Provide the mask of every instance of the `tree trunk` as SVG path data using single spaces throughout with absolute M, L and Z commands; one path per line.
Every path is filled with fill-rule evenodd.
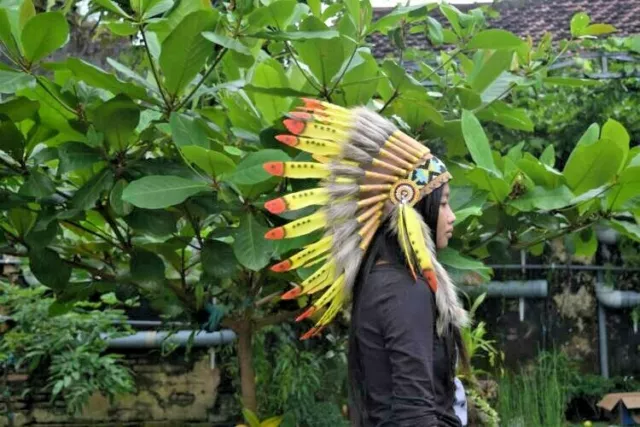
M 250 319 L 243 319 L 239 324 L 236 332 L 238 336 L 237 348 L 240 366 L 241 387 L 243 406 L 249 409 L 257 414 L 256 386 L 255 379 L 255 374 L 252 357 L 252 345 L 253 327 Z

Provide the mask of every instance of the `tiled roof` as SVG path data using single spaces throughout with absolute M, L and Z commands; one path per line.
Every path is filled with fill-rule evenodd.
M 489 27 L 506 29 L 524 37 L 530 35 L 535 39 L 539 38 L 546 32 L 552 33 L 554 41 L 569 37 L 570 20 L 575 13 L 586 12 L 591 18 L 591 23 L 604 23 L 613 25 L 618 31 L 614 34 L 622 36 L 633 34 L 640 34 L 640 0 L 504 0 L 491 6 L 498 11 L 500 16 L 489 20 Z M 386 35 L 376 34 L 371 39 L 373 46 L 373 52 L 376 57 L 383 57 L 394 49 Z M 430 48 L 430 44 L 423 34 L 412 34 L 407 37 L 407 45 L 416 48 Z M 376 20 L 390 12 L 388 8 L 374 10 L 374 19 Z M 457 7 L 464 12 L 482 5 L 461 5 Z M 444 24 L 446 20 L 437 12 L 431 15 Z

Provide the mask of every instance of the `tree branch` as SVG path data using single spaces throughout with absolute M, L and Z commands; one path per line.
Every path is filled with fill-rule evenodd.
M 141 28 L 141 33 L 145 49 L 152 73 L 161 96 L 165 104 L 166 110 L 169 111 L 171 110 L 171 104 L 167 98 L 161 82 L 151 54 L 145 32 L 143 28 Z
M 192 97 L 213 71 L 220 61 L 221 61 L 228 49 L 224 48 L 220 50 L 218 55 L 208 70 L 207 70 L 202 78 L 196 85 L 188 95 L 181 101 L 175 109 L 176 112 L 181 109 L 190 99 Z

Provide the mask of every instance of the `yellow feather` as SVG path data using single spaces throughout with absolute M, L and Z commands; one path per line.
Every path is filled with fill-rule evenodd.
M 398 229 L 397 231 L 401 247 L 405 255 L 406 260 L 411 271 L 414 277 L 417 277 L 415 272 L 414 263 L 407 231 L 407 227 L 405 215 L 406 215 L 407 208 L 406 204 L 402 203 L 398 207 L 399 210 L 398 215 Z
M 325 178 L 330 175 L 330 171 L 327 166 L 320 163 L 310 162 L 295 162 L 284 162 L 284 177 L 297 179 L 316 178 Z
M 281 238 L 292 238 L 302 236 L 313 232 L 325 226 L 326 224 L 326 215 L 322 210 L 311 215 L 299 219 L 290 223 L 289 223 L 282 227 L 283 234 Z
M 302 289 L 302 293 L 306 293 L 308 289 L 313 289 L 314 287 L 322 284 L 328 281 L 332 281 L 334 277 L 335 271 L 335 264 L 332 260 L 321 267 L 304 281 L 301 284 Z
M 417 212 L 412 208 L 408 208 L 406 214 L 406 226 L 408 233 L 410 243 L 413 250 L 419 263 L 421 271 L 434 269 L 430 253 L 427 246 L 425 237 L 423 234 L 422 225 Z
M 313 139 L 320 139 L 333 142 L 342 141 L 348 137 L 348 133 L 342 128 L 331 126 L 330 125 L 316 122 L 307 122 L 305 128 L 299 135 L 305 137 Z
M 317 189 L 306 190 L 289 194 L 281 198 L 285 202 L 288 211 L 301 209 L 313 205 L 323 205 L 327 203 L 329 199 L 329 194 L 327 189 L 323 188 L 315 188 Z
M 342 291 L 343 288 L 342 284 L 343 280 L 337 280 L 327 289 L 319 299 L 314 302 L 314 307 L 319 308 L 325 305 L 336 296 L 338 292 Z
M 332 240 L 332 236 L 327 236 L 317 242 L 307 246 L 301 251 L 295 254 L 288 259 L 290 262 L 290 269 L 295 269 L 307 265 L 306 263 L 313 260 L 320 255 L 324 254 L 331 249 Z
M 336 316 L 343 306 L 345 299 L 345 294 L 344 290 L 340 290 L 334 297 L 329 307 L 318 321 L 316 326 L 322 326 L 326 325 L 332 321 L 335 316 Z

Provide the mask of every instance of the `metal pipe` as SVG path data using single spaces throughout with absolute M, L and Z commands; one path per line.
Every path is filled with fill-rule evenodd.
M 490 282 L 475 286 L 460 286 L 461 291 L 471 294 L 487 293 L 487 297 L 526 298 L 545 298 L 548 294 L 548 282 L 545 280 L 512 280 L 514 281 L 496 282 Z
M 615 266 L 584 265 L 561 264 L 550 263 L 552 264 L 526 264 L 524 267 L 525 270 L 563 270 L 586 271 L 601 271 L 624 272 L 639 272 L 640 268 L 631 268 Z M 520 270 L 524 268 L 521 264 L 486 264 L 487 267 L 498 270 Z
M 640 305 L 640 292 L 616 290 L 605 287 L 599 280 L 596 284 L 596 296 L 599 302 L 606 307 L 615 309 L 635 307 L 635 306 Z
M 101 334 L 102 338 L 106 340 L 109 348 L 123 349 L 125 348 L 132 349 L 155 348 L 161 347 L 165 341 L 168 343 L 184 346 L 191 340 L 193 347 L 208 347 L 231 343 L 236 339 L 236 334 L 231 330 L 228 329 L 212 332 L 199 331 L 195 332 L 191 330 L 182 330 L 171 333 L 167 331 L 148 331 L 138 332 L 125 337 L 111 338 L 106 334 Z
M 609 378 L 608 353 L 608 337 L 606 323 L 606 315 L 605 310 L 602 303 L 598 302 L 598 318 L 599 340 L 599 353 L 600 359 L 601 375 L 605 378 Z

